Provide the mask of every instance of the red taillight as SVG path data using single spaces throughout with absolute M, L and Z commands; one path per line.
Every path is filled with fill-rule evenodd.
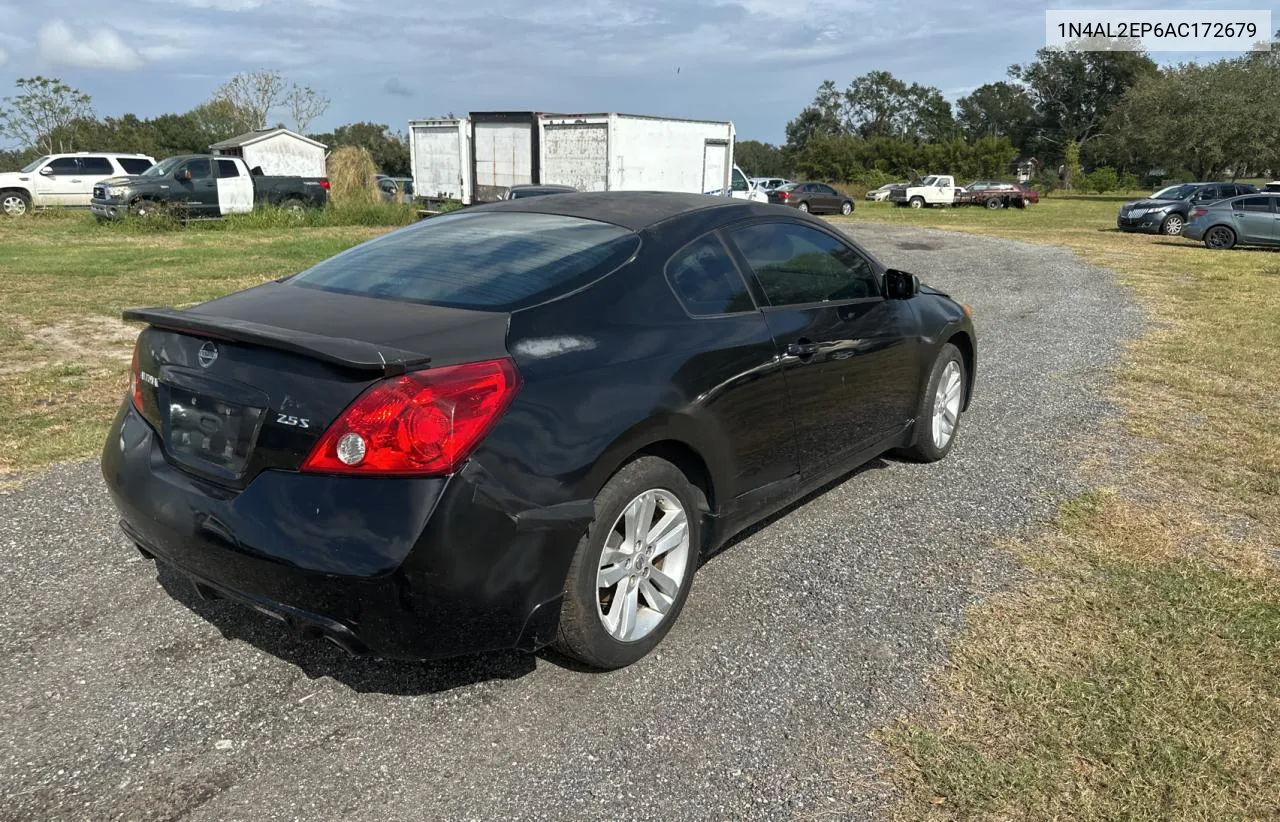
M 779 193 L 779 195 L 782 200 L 787 200 L 791 196 L 789 192 L 784 191 Z
M 130 392 L 133 404 L 135 408 L 139 413 L 143 412 L 142 382 L 140 378 L 140 369 L 139 352 L 141 345 L 140 339 L 135 345 L 130 371 Z
M 454 473 L 512 401 L 521 380 L 511 360 L 502 359 L 424 370 L 382 380 L 369 388 L 327 429 L 302 466 L 304 472 L 368 475 L 440 475 Z
M 1199 217 L 1203 216 L 1207 214 L 1207 208 L 1202 207 L 1198 207 L 1193 209 L 1190 215 L 1193 218 Z
M 321 187 L 325 189 L 326 191 L 330 190 L 330 182 L 328 179 L 322 178 L 319 183 Z

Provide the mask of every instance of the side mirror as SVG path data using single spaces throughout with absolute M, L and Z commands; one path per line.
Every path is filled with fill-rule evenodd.
M 53 176 L 54 173 L 50 165 L 46 165 L 39 170 L 39 173 L 44 176 Z
M 890 269 L 885 272 L 885 285 L 887 297 L 891 299 L 910 299 L 918 294 L 920 285 L 918 275 L 894 269 Z

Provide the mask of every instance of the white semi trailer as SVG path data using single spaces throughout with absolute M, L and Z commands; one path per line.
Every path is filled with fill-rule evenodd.
M 693 193 L 731 192 L 734 197 L 767 200 L 733 163 L 735 132 L 732 122 L 703 121 L 611 113 L 566 115 L 531 112 L 474 112 L 466 119 L 410 121 L 410 146 L 415 192 L 418 197 L 456 200 L 466 204 L 498 200 L 513 184 L 565 184 L 583 191 L 667 191 Z

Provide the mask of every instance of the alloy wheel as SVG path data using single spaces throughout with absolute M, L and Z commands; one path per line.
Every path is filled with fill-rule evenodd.
M 962 390 L 962 381 L 960 365 L 952 359 L 946 366 L 939 379 L 933 408 L 932 433 L 934 445 L 939 450 L 944 449 L 953 437 L 957 427 L 960 410 Z
M 1233 243 L 1233 236 L 1230 230 L 1222 226 L 1218 226 L 1211 229 L 1206 236 L 1205 240 L 1208 247 L 1215 249 L 1223 249 L 1230 248 Z
M 672 492 L 652 488 L 637 495 L 623 510 L 609 531 L 602 549 L 597 574 L 597 614 L 604 628 L 615 640 L 633 642 L 648 636 L 661 624 L 677 599 L 690 557 L 690 533 L 688 516 L 679 499 Z
M 1184 222 L 1182 217 L 1175 214 L 1168 217 L 1164 224 L 1164 233 L 1171 236 L 1180 235 Z
M 27 210 L 26 200 L 16 194 L 4 195 L 3 200 L 0 200 L 0 208 L 6 216 L 21 216 L 25 214 Z

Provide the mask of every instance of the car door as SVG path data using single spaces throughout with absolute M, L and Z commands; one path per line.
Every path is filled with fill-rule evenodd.
M 37 204 L 52 206 L 66 206 L 74 204 L 76 194 L 82 182 L 79 163 L 77 157 L 60 157 L 50 161 L 37 172 Z
M 731 227 L 727 235 L 743 265 L 753 275 L 757 297 L 781 356 L 789 394 L 797 461 L 802 477 L 818 477 L 841 465 L 891 431 L 900 430 L 914 414 L 919 369 L 911 347 L 915 316 L 909 301 L 884 299 L 877 270 L 851 243 L 823 229 L 797 221 L 766 220 Z
M 832 187 L 825 184 L 818 186 L 820 193 L 823 197 L 823 208 L 828 211 L 835 212 L 840 211 L 842 201 L 840 194 Z
M 75 184 L 74 200 L 70 204 L 87 208 L 92 197 L 93 187 L 102 181 L 116 175 L 116 168 L 107 157 L 99 155 L 86 155 L 79 158 L 80 173 L 79 178 L 80 182 Z
M 219 213 L 217 184 L 208 158 L 192 158 L 175 169 L 174 179 L 183 204 L 193 216 L 204 216 L 215 215 Z
M 216 187 L 218 210 L 220 214 L 245 213 L 252 211 L 254 203 L 254 192 L 252 179 L 242 171 L 242 166 L 233 160 L 227 159 L 217 159 L 215 163 L 217 172 Z
M 1273 207 L 1273 198 L 1266 196 L 1247 196 L 1231 201 L 1233 223 L 1237 236 L 1241 242 L 1253 244 L 1269 244 L 1276 241 L 1276 217 Z

